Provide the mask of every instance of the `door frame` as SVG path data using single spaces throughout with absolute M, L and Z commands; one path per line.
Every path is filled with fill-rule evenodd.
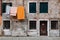
M 38 22 L 39 27 L 38 28 L 39 31 L 38 32 L 40 37 L 40 21 L 47 21 L 47 36 L 49 36 L 49 19 L 39 19 Z

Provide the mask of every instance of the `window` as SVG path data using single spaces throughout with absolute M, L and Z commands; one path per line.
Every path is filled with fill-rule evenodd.
M 29 13 L 36 13 L 36 2 L 32 2 L 30 3 L 29 4 Z
M 2 3 L 2 13 L 5 13 L 6 11 L 6 5 L 9 4 L 11 7 L 12 5 L 12 3 L 6 3 Z
M 29 21 L 29 29 L 36 29 L 36 21 Z
M 10 21 L 3 21 L 3 29 L 10 29 Z
M 51 29 L 58 29 L 58 21 L 51 21 Z
M 48 2 L 40 2 L 40 10 L 39 8 L 40 11 L 38 12 L 43 13 L 48 13 Z

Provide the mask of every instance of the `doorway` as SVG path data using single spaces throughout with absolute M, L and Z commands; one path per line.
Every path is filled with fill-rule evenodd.
M 47 21 L 40 21 L 40 36 L 47 36 L 48 35 L 47 28 Z

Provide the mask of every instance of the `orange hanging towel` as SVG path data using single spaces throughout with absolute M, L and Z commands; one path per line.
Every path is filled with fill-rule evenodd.
M 19 6 L 17 9 L 17 19 L 21 20 L 24 19 L 25 19 L 24 8 L 23 6 Z

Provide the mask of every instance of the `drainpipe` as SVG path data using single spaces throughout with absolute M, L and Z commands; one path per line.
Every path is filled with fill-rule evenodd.
M 2 30 L 2 0 L 0 0 L 0 35 L 3 35 Z
M 59 35 L 60 38 L 60 17 L 57 19 L 59 20 L 58 23 Z M 60 0 L 58 0 L 58 4 L 59 10 L 59 16 L 60 14 Z
M 23 1 L 23 7 L 24 5 L 24 0 Z
M 2 17 L 2 0 L 0 0 L 0 14 Z

